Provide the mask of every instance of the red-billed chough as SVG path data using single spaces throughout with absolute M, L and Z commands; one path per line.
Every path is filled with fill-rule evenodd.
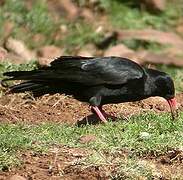
M 159 96 L 165 98 L 169 104 L 173 119 L 176 112 L 176 105 L 174 84 L 173 81 L 169 75 L 163 72 L 156 70 L 142 67 L 129 59 L 117 57 L 99 57 L 61 56 L 53 61 L 49 66 L 30 71 L 16 71 L 4 73 L 4 76 L 10 77 L 2 80 L 2 84 L 8 80 L 25 80 L 25 82 L 11 86 L 9 92 L 12 93 L 17 93 L 27 91 L 32 91 L 34 95 L 39 96 L 48 93 L 52 94 L 55 93 L 64 93 L 68 95 L 71 95 L 78 100 L 90 103 L 92 111 L 94 111 L 103 122 L 107 121 L 102 109 L 102 105 L 107 104 L 126 102 L 137 101 L 153 96 Z

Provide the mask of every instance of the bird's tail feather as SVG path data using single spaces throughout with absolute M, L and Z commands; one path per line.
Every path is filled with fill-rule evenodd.
M 49 69 L 45 71 L 44 69 L 38 69 L 40 70 L 26 71 L 17 71 L 7 72 L 2 75 L 7 76 L 9 76 L 0 82 L 3 87 L 9 88 L 9 91 L 6 93 L 18 93 L 27 91 L 31 91 L 35 96 L 41 96 L 41 95 L 49 93 L 50 94 L 58 93 L 63 93 L 70 94 L 70 89 L 72 89 L 72 86 L 71 88 L 70 83 L 67 83 L 64 79 L 67 75 L 68 74 L 64 72 L 59 73 L 59 77 L 57 73 L 50 70 Z M 8 86 L 6 82 L 13 80 L 24 80 L 24 82 L 11 86 L 10 87 Z
M 24 71 L 18 71 L 6 72 L 2 75 L 4 76 L 8 76 L 9 78 L 4 79 L 4 81 L 15 80 L 30 80 L 41 81 L 45 81 L 51 78 L 54 78 L 56 75 L 51 71 L 47 71 L 40 69 L 40 70 Z
M 10 86 L 9 89 L 8 93 L 18 93 L 28 91 L 37 91 L 43 89 L 45 86 L 43 84 L 31 81 L 27 81 L 29 82 L 24 82 L 16 85 Z
M 4 87 L 8 87 L 9 86 L 5 83 L 8 81 L 15 80 L 26 80 L 26 81 L 9 87 L 9 89 L 7 93 L 18 93 L 28 91 L 36 92 L 40 92 L 45 89 L 47 89 L 46 80 L 45 76 L 43 75 L 45 74 L 43 70 L 35 70 L 31 71 L 17 71 L 7 72 L 2 75 L 7 76 L 9 77 L 7 78 L 6 78 L 1 81 L 1 85 Z

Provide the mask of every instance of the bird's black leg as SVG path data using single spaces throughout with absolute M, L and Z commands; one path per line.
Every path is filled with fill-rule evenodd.
M 100 120 L 105 123 L 108 121 L 106 119 L 99 108 L 96 106 L 91 106 L 92 111 L 94 111 L 100 119 Z

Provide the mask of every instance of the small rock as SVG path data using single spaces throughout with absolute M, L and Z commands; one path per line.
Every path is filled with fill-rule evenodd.
M 27 179 L 22 176 L 18 175 L 14 175 L 10 177 L 9 180 L 25 180 Z
M 80 50 L 77 55 L 79 56 L 92 57 L 92 54 L 87 50 L 83 50 L 85 49 L 81 50 Z
M 41 49 L 38 50 L 38 54 L 39 58 L 38 59 L 38 63 L 42 66 L 48 65 L 56 58 L 62 55 L 63 55 L 63 50 L 62 50 L 59 48 L 55 46 L 51 45 L 50 46 L 46 46 L 41 48 Z
M 60 24 L 60 29 L 63 35 L 64 34 L 68 32 L 68 28 L 67 25 L 63 24 L 61 26 Z
M 85 136 L 81 136 L 79 140 L 80 143 L 84 144 L 92 142 L 96 140 L 96 136 L 94 135 L 83 135 Z
M 79 8 L 71 1 L 73 0 L 66 0 L 68 1 L 62 0 L 59 1 L 60 5 L 61 6 L 62 6 L 67 13 L 68 18 L 71 20 L 76 19 L 78 15 L 79 11 Z
M 135 52 L 124 45 L 123 44 L 119 44 L 110 48 L 105 51 L 104 56 L 116 56 L 121 57 L 128 58 L 134 61 L 135 62 L 140 64 L 141 61 L 140 58 L 138 59 L 137 60 Z
M 119 44 L 117 45 L 112 47 L 107 50 L 104 54 L 106 56 L 118 56 L 122 57 L 126 54 L 129 54 L 135 52 L 124 45 L 123 44 Z
M 38 55 L 44 58 L 53 58 L 58 57 L 62 55 L 62 50 L 60 48 L 53 45 L 49 45 L 51 46 L 45 46 L 39 49 L 38 51 Z
M 181 48 L 183 47 L 183 41 L 181 37 L 175 33 L 171 32 L 166 32 L 153 29 L 149 28 L 148 29 L 136 30 L 123 30 L 117 31 L 118 35 L 118 39 L 121 40 L 133 39 L 137 40 L 151 42 L 155 42 L 164 45 L 170 45 L 174 47 Z
M 10 39 L 9 37 L 5 43 L 6 48 L 11 52 L 15 53 L 14 54 L 19 56 L 24 59 L 25 62 L 27 62 L 31 60 L 35 59 L 36 56 L 35 55 L 32 51 L 28 49 L 24 43 L 24 42 L 14 39 L 10 37 Z
M 54 61 L 54 59 L 51 59 L 40 57 L 38 59 L 38 64 L 41 66 L 49 66 L 52 61 Z
M 96 28 L 95 33 L 100 34 L 102 34 L 104 31 L 104 27 L 101 25 L 100 25 Z
M 141 132 L 139 136 L 141 140 L 142 139 L 148 139 L 152 136 L 147 132 Z

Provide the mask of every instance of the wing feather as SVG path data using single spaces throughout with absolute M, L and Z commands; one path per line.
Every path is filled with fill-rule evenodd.
M 76 57 L 68 56 L 70 57 L 65 56 L 67 57 L 62 57 L 52 62 L 50 68 L 55 68 L 54 72 L 57 74 L 56 78 L 63 79 L 68 81 L 81 83 L 87 85 L 112 84 L 116 85 L 119 84 L 123 84 L 130 80 L 143 78 L 144 72 L 144 71 L 142 67 L 136 63 L 130 60 L 125 58 L 115 57 L 91 58 L 89 57 Z

